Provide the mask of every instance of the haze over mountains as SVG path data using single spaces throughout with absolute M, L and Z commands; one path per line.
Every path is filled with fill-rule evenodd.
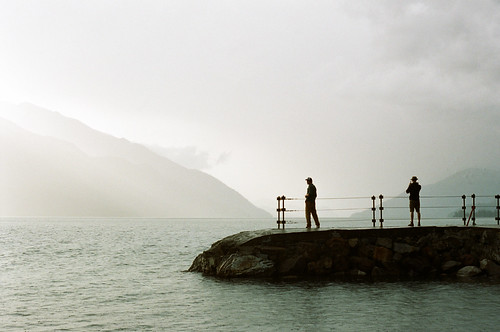
M 185 168 L 162 155 L 161 149 L 156 150 L 94 130 L 79 121 L 30 104 L 14 105 L 0 102 L 0 216 L 79 216 L 205 218 L 252 218 L 271 217 L 270 213 L 256 207 L 241 195 L 212 176 L 198 170 Z M 450 206 L 449 208 L 429 209 L 423 213 L 425 217 L 446 218 L 460 209 L 462 194 L 469 196 L 467 203 L 470 207 L 470 194 L 492 196 L 488 199 L 480 198 L 479 204 L 493 205 L 493 196 L 500 193 L 500 171 L 476 168 L 461 171 L 433 184 L 423 183 L 422 196 L 454 196 L 454 198 L 434 198 L 423 202 L 423 206 Z M 402 198 L 384 199 L 386 218 L 408 218 L 406 194 L 401 193 Z M 356 213 L 353 217 L 371 219 L 371 212 Z M 299 210 L 302 203 L 297 201 Z M 274 201 L 271 196 L 269 206 Z M 247 177 L 253 174 L 241 174 Z
M 29 104 L 13 105 L 0 103 L 0 149 L 1 153 L 0 172 L 0 216 L 81 216 L 203 218 L 229 217 L 234 218 L 254 218 L 271 217 L 268 213 L 256 207 L 241 195 L 215 178 L 200 171 L 185 168 L 155 153 L 143 146 L 96 131 L 78 121 Z

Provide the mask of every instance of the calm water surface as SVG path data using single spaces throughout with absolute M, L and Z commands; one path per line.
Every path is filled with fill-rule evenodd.
M 257 220 L 87 219 L 0 219 L 0 331 L 315 331 L 497 331 L 500 325 L 500 284 L 474 282 L 452 282 L 343 283 L 324 281 L 297 281 L 293 282 L 238 280 L 221 280 L 186 272 L 196 256 L 222 237 L 242 231 L 275 227 L 273 220 Z

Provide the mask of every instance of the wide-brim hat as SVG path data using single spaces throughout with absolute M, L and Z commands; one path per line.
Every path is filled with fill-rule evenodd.
M 417 181 L 419 179 L 415 176 L 414 176 L 410 179 L 413 181 Z

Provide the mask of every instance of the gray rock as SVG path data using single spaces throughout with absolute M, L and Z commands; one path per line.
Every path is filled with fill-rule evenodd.
M 351 248 L 355 248 L 358 244 L 359 240 L 358 238 L 352 238 L 348 240 L 349 245 Z
M 282 275 L 286 275 L 292 273 L 300 273 L 304 271 L 306 267 L 306 260 L 301 256 L 292 256 L 292 257 L 285 259 L 280 265 L 278 269 L 278 272 Z
M 486 259 L 484 259 L 480 262 L 480 266 L 481 270 L 486 271 L 489 276 L 500 276 L 500 266 L 494 262 L 490 260 Z
M 376 245 L 381 246 L 386 248 L 391 249 L 392 247 L 393 242 L 391 238 L 385 238 L 379 237 L 378 239 L 377 237 Z
M 356 269 L 352 269 L 354 270 L 349 271 L 349 275 L 353 277 L 363 277 L 367 276 L 367 273 L 363 271 Z
M 394 252 L 402 254 L 407 254 L 415 252 L 419 250 L 419 248 L 417 247 L 415 247 L 405 243 L 394 243 Z
M 374 251 L 373 258 L 377 261 L 382 263 L 386 263 L 392 261 L 393 256 L 393 252 L 389 249 L 385 247 L 381 246 L 380 247 L 376 247 Z
M 481 270 L 486 270 L 487 268 L 487 266 L 489 261 L 488 259 L 484 259 L 480 261 L 480 266 Z
M 480 268 L 479 268 L 475 266 L 466 266 L 462 268 L 457 272 L 457 277 L 473 277 L 483 272 L 482 271 Z
M 219 265 L 216 272 L 217 276 L 226 277 L 258 276 L 262 276 L 269 275 L 273 272 L 274 268 L 274 264 L 271 260 L 264 258 L 259 257 L 252 255 L 241 255 L 237 253 L 232 254 Z
M 450 261 L 445 262 L 441 267 L 442 271 L 446 272 L 453 269 L 458 267 L 461 266 L 461 262 L 455 261 L 450 260 Z

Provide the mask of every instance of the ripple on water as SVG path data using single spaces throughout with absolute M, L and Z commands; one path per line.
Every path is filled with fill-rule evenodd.
M 179 220 L 143 219 L 135 220 L 29 219 L 29 220 L 0 220 L 0 330 L 50 331 L 55 330 L 82 331 L 121 330 L 151 331 L 164 330 L 270 331 L 328 331 L 336 329 L 350 331 L 450 330 L 461 331 L 495 331 L 500 322 L 497 314 L 500 309 L 500 286 L 495 284 L 431 282 L 377 283 L 340 283 L 298 280 L 293 282 L 242 280 L 221 280 L 185 272 L 197 255 L 222 237 L 245 230 L 275 227 L 271 221 L 193 220 Z

